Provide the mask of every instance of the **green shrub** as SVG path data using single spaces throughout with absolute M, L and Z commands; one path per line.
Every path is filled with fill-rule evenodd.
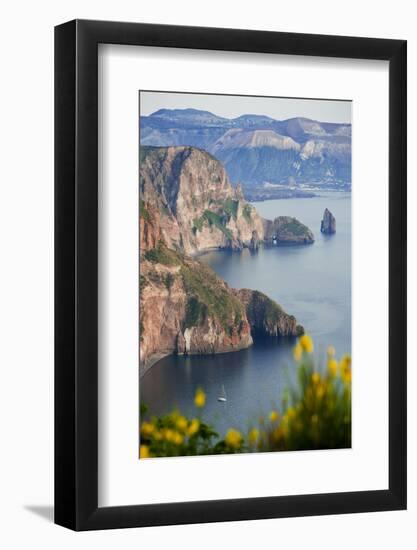
M 147 209 L 143 200 L 140 200 L 140 218 L 141 218 L 149 222 L 150 220 L 150 215 Z
M 179 254 L 173 250 L 167 248 L 165 244 L 161 240 L 156 247 L 145 252 L 145 259 L 153 263 L 159 263 L 168 266 L 180 265 L 181 261 Z
M 249 204 L 245 204 L 245 205 L 242 212 L 243 216 L 247 222 L 248 223 L 252 222 L 251 221 L 251 216 L 252 208 Z
M 237 216 L 239 201 L 228 197 L 223 203 L 223 208 L 224 210 L 229 216 L 234 218 L 234 220 L 237 220 Z

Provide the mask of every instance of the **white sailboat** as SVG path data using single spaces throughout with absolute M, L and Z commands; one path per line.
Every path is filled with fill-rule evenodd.
M 225 389 L 223 384 L 222 386 L 222 392 L 218 397 L 218 401 L 221 402 L 226 402 L 227 400 Z

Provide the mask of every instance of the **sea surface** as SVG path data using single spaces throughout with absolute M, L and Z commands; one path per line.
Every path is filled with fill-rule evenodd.
M 255 255 L 246 249 L 242 252 L 213 251 L 200 256 L 199 260 L 210 266 L 233 287 L 260 290 L 278 302 L 286 312 L 295 316 L 313 338 L 318 356 L 324 357 L 328 345 L 334 345 L 338 356 L 351 351 L 351 193 L 337 192 L 322 192 L 319 197 L 309 198 L 273 200 L 253 203 L 261 216 L 271 219 L 280 215 L 294 216 L 309 227 L 315 235 L 314 245 L 262 247 Z M 160 415 L 177 408 L 185 414 L 193 416 L 197 413 L 192 401 L 196 388 L 200 385 L 208 395 L 203 418 L 212 422 L 221 436 L 231 426 L 245 431 L 262 414 L 267 414 L 274 406 L 279 405 L 284 388 L 294 382 L 295 373 L 292 357 L 293 339 L 256 340 L 252 347 L 244 351 L 208 356 L 170 356 L 161 360 L 150 369 L 140 381 L 141 402 L 146 403 L 151 413 Z M 336 235 L 327 236 L 320 233 L 320 223 L 326 206 L 336 218 Z M 227 398 L 226 404 L 217 400 L 224 386 Z

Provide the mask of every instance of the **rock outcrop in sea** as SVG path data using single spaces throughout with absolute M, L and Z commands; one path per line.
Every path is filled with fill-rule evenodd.
M 336 220 L 332 213 L 326 208 L 324 212 L 322 221 L 321 222 L 321 226 L 320 231 L 325 234 L 334 234 L 336 231 Z
M 268 220 L 263 220 L 264 224 L 264 241 L 267 242 L 280 245 L 295 245 L 314 244 L 314 235 L 310 229 L 295 218 L 286 216 L 279 216 L 272 221 Z
M 258 233 L 255 229 L 252 233 L 252 236 L 249 245 L 250 250 L 254 251 L 258 251 L 260 245 L 260 241 Z

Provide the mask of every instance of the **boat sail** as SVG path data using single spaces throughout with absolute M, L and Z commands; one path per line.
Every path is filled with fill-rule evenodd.
M 224 385 L 222 385 L 222 391 L 221 393 L 218 397 L 218 401 L 221 402 L 226 402 L 227 400 L 226 393 Z

